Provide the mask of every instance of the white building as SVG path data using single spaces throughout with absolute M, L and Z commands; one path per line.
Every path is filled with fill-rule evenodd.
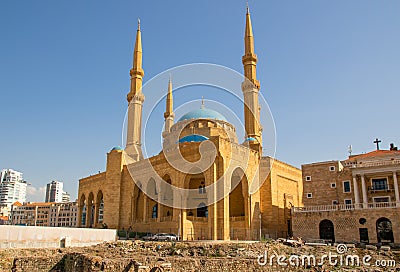
M 15 225 L 36 226 L 63 227 L 76 227 L 77 223 L 77 213 L 78 209 L 77 202 L 58 203 L 50 202 L 42 202 L 26 203 L 22 204 L 16 201 L 12 206 L 11 224 Z
M 46 189 L 46 193 L 45 202 L 63 202 L 63 182 L 55 181 L 51 181 L 53 182 L 48 183 Z
M 68 202 L 70 202 L 70 195 L 69 193 L 64 191 L 62 195 L 62 201 L 63 203 Z
M 12 169 L 3 169 L 0 173 L 0 212 L 2 216 L 7 216 L 11 209 L 12 204 L 17 201 L 22 203 L 26 201 L 26 193 L 27 183 L 23 179 L 23 173 L 19 172 Z
M 50 215 L 50 226 L 55 227 L 76 227 L 77 223 L 77 213 L 78 209 L 77 202 L 68 202 L 64 203 L 55 203 L 55 204 L 51 206 Z

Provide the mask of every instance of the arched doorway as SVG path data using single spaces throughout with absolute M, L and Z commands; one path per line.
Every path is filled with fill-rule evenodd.
M 144 194 L 142 190 L 142 184 L 139 182 L 135 187 L 135 191 L 134 196 L 136 196 L 135 203 L 135 207 L 134 212 L 135 210 L 134 219 L 135 217 L 135 222 L 141 222 L 143 221 L 144 211 Z
M 322 220 L 319 225 L 319 231 L 320 239 L 328 240 L 329 241 L 333 242 L 335 241 L 334 228 L 332 221 L 325 219 L 326 220 Z
M 247 181 L 246 177 L 244 173 L 241 169 L 236 169 L 233 173 L 231 179 L 230 185 L 229 204 L 229 217 L 243 217 L 243 221 L 246 213 L 245 195 L 247 196 L 248 189 L 247 185 Z
M 87 227 L 92 228 L 94 226 L 95 212 L 94 200 L 94 196 L 92 192 L 91 191 L 88 197 L 87 207 L 88 219 L 89 219 L 88 222 Z
M 97 208 L 97 216 L 96 223 L 103 223 L 104 206 L 103 195 L 102 191 L 100 190 L 97 194 L 97 205 L 96 210 Z
M 79 226 L 82 227 L 86 227 L 86 198 L 84 194 L 83 194 L 80 199 L 80 205 L 79 203 L 80 213 L 80 219 L 79 217 L 80 222 Z
M 158 213 L 158 201 L 157 203 L 158 197 L 158 191 L 155 180 L 152 177 L 148 182 L 146 190 L 147 200 L 147 218 L 153 220 L 151 221 L 155 221 L 157 219 Z M 155 217 L 153 217 L 154 207 L 157 206 L 156 211 L 157 216 Z
M 377 220 L 376 225 L 377 235 L 377 239 L 379 243 L 394 243 L 394 238 L 393 234 L 392 225 L 391 221 L 387 218 L 382 217 Z
M 200 207 L 200 205 L 204 205 L 207 200 L 207 195 L 205 181 L 205 177 L 203 173 L 199 173 L 197 174 L 193 174 L 187 177 L 186 184 L 185 188 L 190 189 L 190 192 L 188 192 L 187 199 L 187 205 L 192 207 L 193 208 L 187 210 L 187 214 L 190 218 L 190 216 L 199 217 L 206 217 L 204 216 L 197 216 L 197 208 L 195 207 Z

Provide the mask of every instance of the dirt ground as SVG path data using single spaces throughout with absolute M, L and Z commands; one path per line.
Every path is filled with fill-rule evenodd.
M 226 263 L 227 267 L 231 267 L 233 262 L 239 264 L 243 262 L 249 270 L 236 270 L 240 271 L 400 271 L 400 250 L 364 249 L 356 248 L 351 245 L 340 249 L 340 255 L 336 246 L 309 246 L 305 245 L 297 246 L 285 245 L 281 241 L 271 240 L 263 242 L 242 242 L 238 241 L 232 242 L 155 242 L 133 241 L 120 241 L 112 243 L 104 243 L 94 246 L 78 248 L 50 249 L 0 249 L 0 271 L 24 271 L 23 267 L 17 270 L 15 260 L 32 258 L 44 260 L 48 257 L 58 261 L 69 254 L 79 255 L 80 254 L 98 261 L 124 259 L 139 260 L 144 265 L 148 265 L 146 260 L 156 260 L 171 263 L 171 270 L 151 270 L 151 265 L 148 271 L 226 271 L 215 267 L 215 263 Z M 58 265 L 53 271 L 64 271 L 62 265 Z M 198 262 L 198 269 L 188 262 Z M 105 269 L 103 264 L 103 268 L 97 271 L 120 271 Z M 84 271 L 91 271 L 90 267 Z M 315 265 L 312 261 L 315 256 Z M 123 271 L 136 271 L 124 269 Z

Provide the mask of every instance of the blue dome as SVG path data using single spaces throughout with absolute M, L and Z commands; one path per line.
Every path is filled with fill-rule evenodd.
M 257 139 L 253 137 L 248 137 L 250 138 L 245 139 L 245 142 L 252 141 L 257 141 Z
M 201 142 L 207 140 L 209 140 L 210 139 L 206 137 L 201 135 L 195 134 L 190 134 L 192 135 L 188 135 L 180 139 L 179 138 L 179 143 L 192 142 Z
M 202 107 L 203 108 L 201 108 L 194 110 L 191 111 L 182 116 L 179 120 L 180 121 L 195 119 L 214 119 L 218 120 L 227 121 L 225 117 L 221 114 L 216 111 Z
M 116 150 L 123 150 L 120 146 L 117 146 L 113 147 L 111 151 Z

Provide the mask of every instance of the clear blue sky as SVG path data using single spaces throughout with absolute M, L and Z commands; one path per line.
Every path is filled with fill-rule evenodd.
M 137 19 L 141 17 L 145 81 L 169 68 L 187 63 L 206 62 L 220 64 L 242 72 L 243 39 L 245 18 L 245 1 L 110 1 L 45 0 L 41 1 L 0 1 L 0 151 L 0 168 L 13 168 L 23 172 L 26 180 L 32 182 L 29 200 L 43 200 L 43 186 L 52 179 L 64 181 L 64 187 L 76 198 L 79 178 L 105 169 L 106 154 L 112 147 L 121 143 L 122 124 L 127 105 L 126 96 L 129 89 L 129 70 L 132 64 L 132 55 Z M 352 143 L 354 154 L 374 150 L 373 140 L 379 136 L 385 149 L 392 142 L 400 145 L 398 120 L 400 93 L 400 1 L 341 0 L 333 1 L 322 0 L 276 1 L 254 0 L 250 4 L 258 58 L 258 77 L 275 119 L 277 132 L 277 159 L 296 165 L 323 160 L 344 159 L 347 155 L 347 146 Z

